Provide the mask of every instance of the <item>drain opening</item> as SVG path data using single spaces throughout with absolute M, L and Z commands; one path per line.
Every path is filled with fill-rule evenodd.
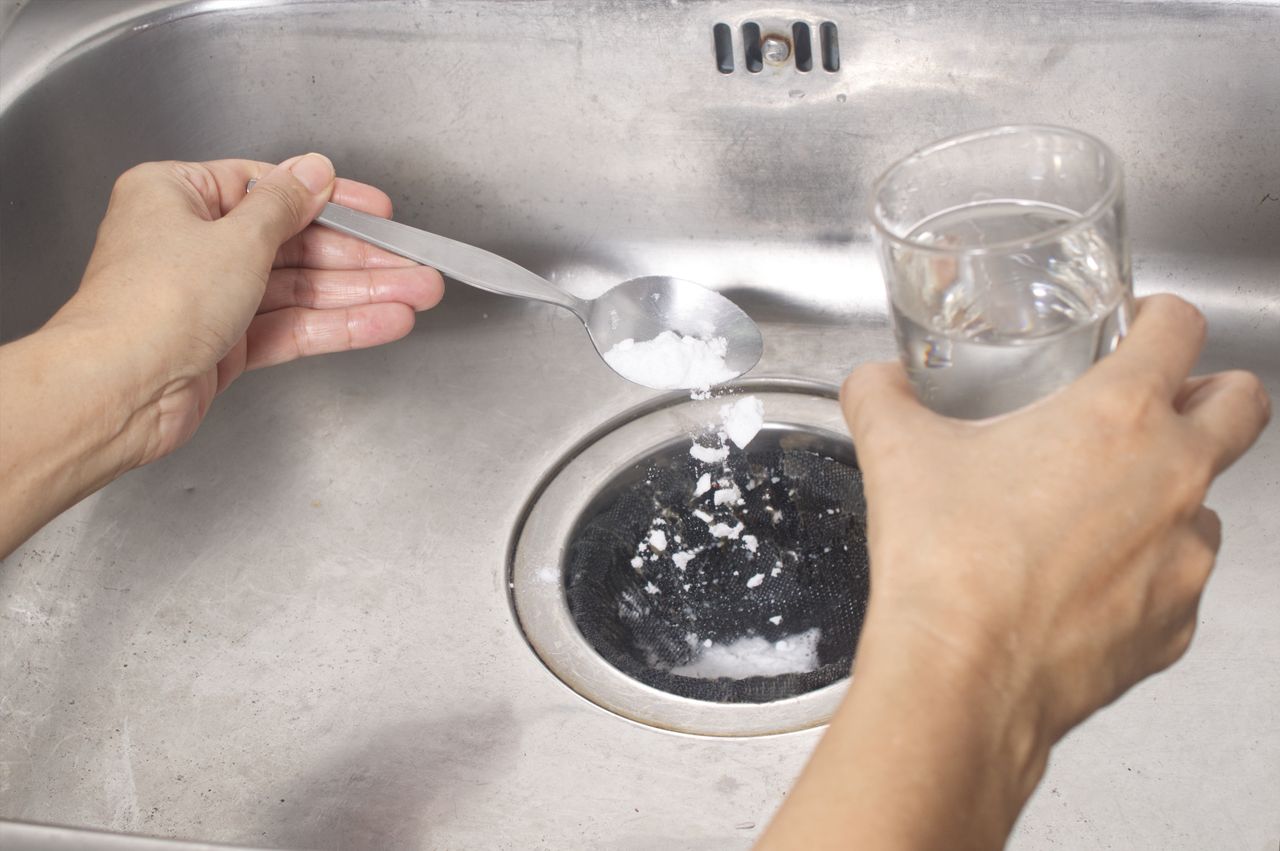
M 691 458 L 688 440 L 672 442 L 614 477 L 583 511 L 566 547 L 565 584 L 570 616 L 589 645 L 615 668 L 645 685 L 685 698 L 722 703 L 768 703 L 818 690 L 848 676 L 867 601 L 869 581 L 861 475 L 847 438 L 768 425 L 743 452 L 735 448 L 724 462 L 704 463 Z

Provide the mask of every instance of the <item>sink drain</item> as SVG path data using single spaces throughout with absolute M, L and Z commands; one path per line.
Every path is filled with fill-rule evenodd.
M 568 460 L 533 502 L 514 551 L 511 582 L 517 616 L 530 644 L 547 666 L 569 686 L 598 705 L 642 723 L 678 731 L 715 735 L 757 735 L 806 728 L 826 721 L 838 702 L 849 671 L 869 589 L 861 476 L 835 400 L 828 397 L 796 392 L 755 392 L 765 406 L 766 424 L 744 452 L 734 447 L 726 459 L 699 460 L 690 454 L 690 436 L 715 421 L 722 400 L 685 401 L 639 416 L 599 438 Z

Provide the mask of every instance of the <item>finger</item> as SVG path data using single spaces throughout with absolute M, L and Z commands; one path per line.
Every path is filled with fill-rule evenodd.
M 282 363 L 306 356 L 371 347 L 401 339 L 413 329 L 415 314 L 409 306 L 397 303 L 385 303 L 326 310 L 315 310 L 297 307 L 283 309 L 259 315 L 252 320 L 246 335 L 248 348 L 245 366 L 246 371 Z
M 247 236 L 274 256 L 280 245 L 303 230 L 313 220 L 332 193 L 336 176 L 332 163 L 323 155 L 311 153 L 284 162 L 270 171 L 258 181 L 253 190 L 227 213 L 224 220 L 244 230 Z
M 272 271 L 258 312 L 263 313 L 294 306 L 318 309 L 328 309 L 378 303 L 399 302 L 419 311 L 435 306 L 442 298 L 444 286 L 442 276 L 434 268 L 414 265 L 409 267 L 393 269 L 332 270 L 291 267 Z
M 282 244 L 273 262 L 273 267 L 303 266 L 330 268 L 403 267 L 414 263 L 389 252 L 375 248 L 355 238 L 323 228 L 309 228 Z M 275 166 L 250 160 L 220 160 L 199 165 L 212 176 L 209 182 L 214 199 L 210 202 L 220 215 L 225 214 L 246 198 L 248 181 L 270 173 Z M 338 177 L 333 184 L 331 202 L 385 218 L 390 217 L 393 211 L 391 199 L 384 191 L 370 185 Z M 292 165 L 300 156 L 285 161 L 284 166 Z
M 1193 305 L 1173 295 L 1161 294 L 1141 299 L 1138 303 L 1136 316 L 1129 331 L 1112 355 L 1101 360 L 1086 377 L 1087 381 L 1105 381 L 1109 383 L 1119 378 L 1154 383 L 1163 395 L 1171 399 L 1176 395 L 1196 362 L 1204 343 L 1206 328 L 1204 317 Z
M 1212 453 L 1214 475 L 1220 473 L 1236 461 L 1255 441 L 1270 419 L 1270 400 L 1260 380 L 1252 373 L 1236 370 L 1189 380 L 1175 400 L 1175 405 L 1202 437 Z
M 250 180 L 259 180 L 276 168 L 276 164 L 244 159 L 225 159 L 190 165 L 197 167 L 206 177 L 198 186 L 209 205 L 212 217 L 217 218 L 227 214 L 247 196 L 247 185 Z M 389 217 L 392 212 L 392 203 L 386 193 L 372 186 L 351 179 L 337 178 L 330 198 L 332 202 L 367 212 L 382 217 Z M 292 163 L 301 157 L 291 157 L 285 163 Z
M 878 362 L 861 365 L 852 372 L 841 388 L 840 399 L 843 412 L 856 446 L 874 438 L 881 430 L 881 424 L 892 433 L 907 423 L 931 415 L 918 400 L 902 365 L 896 362 Z
M 274 268 L 299 267 L 337 269 L 394 268 L 418 265 L 413 261 L 376 247 L 355 237 L 316 225 L 308 228 L 281 246 L 273 263 Z

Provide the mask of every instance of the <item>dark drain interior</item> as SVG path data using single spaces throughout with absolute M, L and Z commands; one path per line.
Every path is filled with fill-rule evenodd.
M 640 682 L 669 693 L 700 700 L 734 703 L 765 703 L 813 691 L 848 676 L 869 590 L 862 479 L 846 437 L 768 425 L 743 452 L 734 447 L 726 459 L 707 464 L 690 456 L 688 440 L 674 443 L 628 467 L 588 505 L 570 538 L 565 576 L 569 610 L 583 637 L 609 663 Z

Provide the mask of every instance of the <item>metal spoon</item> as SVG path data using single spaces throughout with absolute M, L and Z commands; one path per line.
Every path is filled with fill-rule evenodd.
M 761 333 L 752 319 L 728 298 L 695 283 L 670 277 L 654 276 L 635 278 L 616 285 L 594 299 L 585 299 L 569 294 L 529 270 L 488 251 L 438 235 L 328 202 L 315 222 L 356 237 L 394 253 L 439 270 L 444 275 L 489 292 L 547 302 L 569 309 L 582 321 L 600 357 L 624 340 L 648 341 L 667 331 L 704 340 L 725 339 L 725 364 L 735 378 L 749 371 L 758 361 L 764 348 Z M 629 375 L 615 369 L 620 376 L 651 388 L 644 375 Z M 691 389 L 666 386 L 653 389 Z

